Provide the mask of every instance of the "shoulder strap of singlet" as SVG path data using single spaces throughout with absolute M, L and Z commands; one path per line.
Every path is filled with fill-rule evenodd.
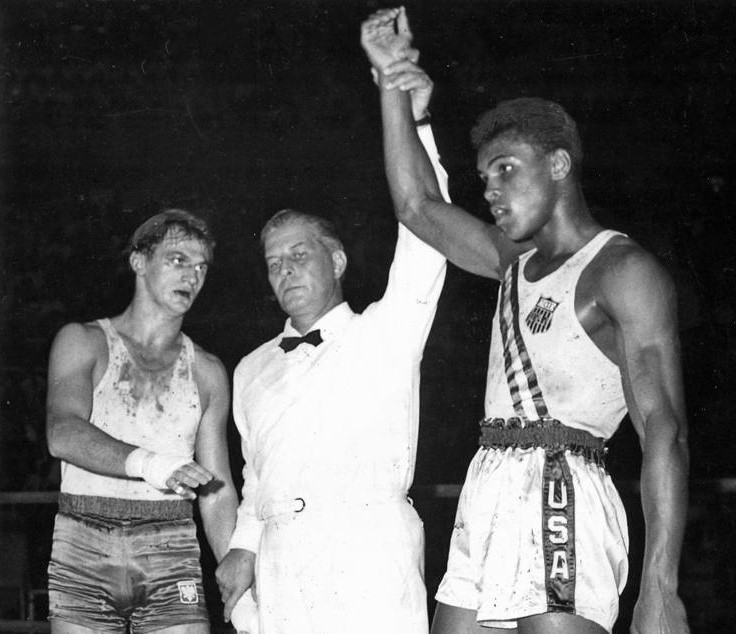
M 534 405 L 538 418 L 548 416 L 548 410 L 534 369 L 521 332 L 519 321 L 518 280 L 521 261 L 517 259 L 507 271 L 504 281 L 501 287 L 501 300 L 499 304 L 499 322 L 503 344 L 505 371 L 515 413 L 521 418 L 527 418 L 523 405 L 522 392 L 530 397 Z M 514 361 L 517 357 L 521 363 L 521 370 L 514 367 Z
M 604 229 L 597 234 L 567 261 L 563 266 L 579 266 L 581 274 L 585 267 L 598 253 L 608 242 L 613 236 L 620 236 L 627 237 L 626 234 L 613 230 L 608 229 Z
M 96 320 L 96 322 L 107 336 L 114 335 L 115 333 L 109 318 L 101 318 Z
M 182 332 L 182 340 L 183 348 L 185 352 L 185 356 L 188 367 L 193 376 L 194 363 L 195 359 L 195 351 L 193 342 L 187 335 Z
M 96 322 L 104 332 L 106 339 L 109 353 L 112 353 L 113 349 L 116 344 L 116 342 L 123 345 L 123 349 L 125 347 L 119 335 L 113 327 L 109 318 L 103 318 L 96 320 Z
M 127 349 L 112 325 L 109 318 L 100 318 L 94 322 L 100 327 L 105 335 L 107 347 L 107 365 L 100 379 L 94 386 L 95 392 L 106 382 L 111 373 L 117 370 L 112 366 L 120 361 L 120 354 L 127 354 Z

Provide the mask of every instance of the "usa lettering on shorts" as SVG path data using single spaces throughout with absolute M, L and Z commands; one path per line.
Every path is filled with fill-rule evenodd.
M 547 449 L 545 460 L 542 499 L 542 511 L 543 525 L 542 529 L 545 566 L 545 580 L 548 609 L 555 612 L 574 612 L 576 557 L 575 559 L 574 489 L 569 467 L 563 450 L 552 451 Z

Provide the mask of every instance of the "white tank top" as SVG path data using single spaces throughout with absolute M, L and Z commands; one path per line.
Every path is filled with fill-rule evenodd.
M 507 271 L 500 291 L 496 313 L 494 317 L 488 369 L 485 405 L 485 418 L 505 418 L 518 417 L 524 420 L 536 420 L 546 416 L 557 419 L 567 426 L 585 430 L 598 437 L 611 438 L 627 411 L 619 368 L 604 355 L 588 336 L 579 322 L 575 312 L 575 290 L 581 274 L 587 265 L 610 239 L 620 233 L 608 229 L 599 233 L 555 271 L 535 282 L 526 281 L 524 267 L 536 250 L 525 253 Z
M 168 372 L 150 373 L 136 364 L 122 339 L 106 318 L 97 322 L 105 333 L 109 352 L 107 370 L 94 390 L 91 423 L 117 439 L 158 453 L 193 457 L 197 431 L 201 417 L 201 406 L 194 374 L 194 347 L 190 339 L 182 333 L 182 346 L 178 357 Z M 62 461 L 61 492 L 80 495 L 89 495 L 140 500 L 180 499 L 175 493 L 161 491 L 144 481 L 100 475 Z

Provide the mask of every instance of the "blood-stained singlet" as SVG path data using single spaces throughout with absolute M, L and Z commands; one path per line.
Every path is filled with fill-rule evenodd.
M 115 330 L 107 318 L 96 321 L 105 333 L 109 352 L 106 371 L 93 393 L 93 404 L 90 423 L 119 440 L 157 453 L 193 457 L 197 431 L 201 417 L 201 406 L 194 374 L 194 347 L 192 341 L 182 333 L 181 352 L 168 370 L 153 372 L 143 369 L 135 362 L 121 337 Z M 109 477 L 94 473 L 63 461 L 61 493 L 140 500 L 181 499 L 176 494 L 159 490 L 143 480 Z

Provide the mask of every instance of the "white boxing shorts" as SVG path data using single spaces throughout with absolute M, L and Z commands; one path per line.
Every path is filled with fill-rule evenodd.
M 447 570 L 436 595 L 437 602 L 477 611 L 477 621 L 484 626 L 514 629 L 519 618 L 551 612 L 566 612 L 594 621 L 610 632 L 618 615 L 619 596 L 626 582 L 628 571 L 628 532 L 625 512 L 619 496 L 604 468 L 584 453 L 561 449 L 499 447 L 480 449 L 471 462 L 460 497 L 450 547 Z

